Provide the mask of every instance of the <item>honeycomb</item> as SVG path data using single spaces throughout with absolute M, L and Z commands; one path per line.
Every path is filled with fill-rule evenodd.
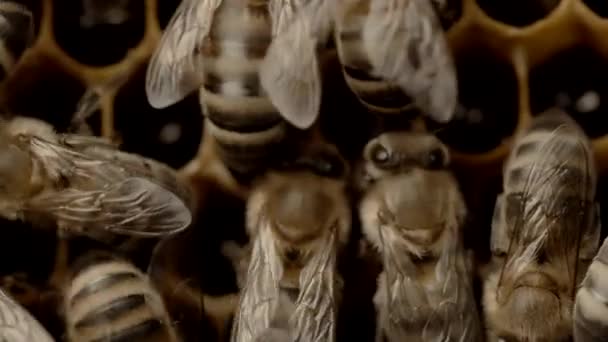
M 196 93 L 163 110 L 153 109 L 147 102 L 144 89 L 146 66 L 164 29 L 180 0 L 18 0 L 33 10 L 37 37 L 0 84 L 0 103 L 7 113 L 41 118 L 53 124 L 59 132 L 67 130 L 78 102 L 86 90 L 116 80 L 115 86 L 101 93 L 100 107 L 88 121 L 95 134 L 120 141 L 122 149 L 157 159 L 181 170 L 192 182 L 199 194 L 198 220 L 195 227 L 176 237 L 174 243 L 160 259 L 168 264 L 184 259 L 178 273 L 185 277 L 201 277 L 198 285 L 207 295 L 217 298 L 236 292 L 230 263 L 219 255 L 219 242 L 226 240 L 246 241 L 242 216 L 225 217 L 219 213 L 224 210 L 243 213 L 243 199 L 225 192 L 235 189 L 234 181 L 224 179 L 208 180 L 201 173 L 226 178 L 226 174 L 214 173 L 213 140 L 203 134 L 203 120 Z M 494 200 L 501 186 L 501 167 L 516 134 L 524 128 L 532 117 L 555 105 L 565 108 L 592 138 L 600 175 L 608 172 L 608 122 L 602 115 L 608 108 L 608 43 L 608 3 L 600 0 L 459 0 L 450 2 L 450 12 L 443 22 L 455 57 L 459 82 L 460 102 L 457 118 L 445 126 L 427 121 L 427 128 L 438 135 L 452 150 L 453 167 L 460 180 L 471 213 L 468 228 L 476 238 L 466 242 L 477 250 L 480 264 L 488 257 L 489 230 Z M 371 133 L 367 129 L 370 120 L 355 103 L 353 96 L 346 90 L 337 67 L 330 71 L 331 93 L 324 95 L 324 113 L 321 119 L 322 131 L 350 158 L 354 158 Z M 26 271 L 41 282 L 52 272 L 55 249 L 49 247 L 55 239 L 54 233 L 38 232 L 33 240 L 29 226 L 10 223 L 12 234 L 6 241 L 27 244 L 27 254 L 17 248 L 1 249 L 0 259 L 19 259 L 18 265 L 0 266 L 0 275 Z M 101 4 L 119 9 L 118 21 L 105 23 L 90 11 Z M 57 336 L 62 335 L 56 319 L 43 314 L 39 304 L 28 303 L 28 307 Z M 370 315 L 346 314 L 344 320 L 373 321 Z M 597 196 L 603 204 L 608 198 L 602 176 Z M 363 293 L 371 297 L 374 290 L 373 285 L 362 285 L 354 296 Z M 197 330 L 196 324 L 184 319 L 185 329 Z M 363 336 L 361 332 L 344 331 L 342 336 Z M 230 324 L 216 318 L 215 325 Z

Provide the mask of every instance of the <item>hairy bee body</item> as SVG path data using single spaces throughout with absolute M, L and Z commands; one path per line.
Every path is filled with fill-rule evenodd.
M 504 192 L 498 196 L 493 217 L 491 247 L 493 255 L 492 270 L 485 280 L 483 301 L 488 330 L 488 336 L 491 341 L 503 339 L 518 339 L 562 341 L 570 338 L 572 333 L 572 312 L 575 289 L 597 249 L 600 229 L 599 211 L 595 204 L 596 171 L 590 143 L 580 127 L 565 113 L 556 109 L 551 109 L 532 120 L 530 127 L 518 138 L 504 167 L 503 188 Z
M 337 270 L 338 254 L 347 241 L 350 233 L 350 213 L 344 190 L 344 181 L 331 177 L 323 177 L 307 171 L 272 172 L 253 192 L 248 201 L 247 214 L 247 229 L 251 239 L 247 254 L 248 264 L 245 270 L 242 263 L 235 265 L 246 273 L 239 281 L 242 288 L 240 301 L 233 325 L 232 341 L 282 340 L 287 335 L 291 339 L 305 341 L 334 341 L 338 306 L 341 299 L 342 280 Z
M 461 230 L 466 212 L 464 201 L 459 191 L 457 182 L 449 172 L 444 170 L 430 170 L 417 167 L 401 174 L 388 175 L 376 181 L 365 194 L 360 205 L 360 214 L 364 236 L 379 252 L 384 268 L 378 279 L 378 286 L 374 300 L 377 312 L 376 341 L 483 341 L 480 319 L 476 309 L 472 286 L 472 272 L 470 255 L 465 252 L 461 240 Z
M 54 340 L 51 336 L 45 329 L 28 311 L 7 295 L 4 291 L 0 290 L 0 340 L 6 342 L 53 342 Z
M 1 1 L 0 7 L 0 80 L 5 79 L 28 47 L 33 43 L 34 35 L 34 20 L 32 11 L 22 4 L 14 1 Z
M 130 263 L 123 260 L 107 258 L 91 261 L 87 265 L 76 271 L 65 291 L 64 308 L 66 319 L 68 341 L 148 341 L 177 342 L 178 338 L 171 325 L 171 321 L 166 311 L 161 297 L 148 281 L 147 276 Z
M 576 295 L 574 313 L 574 329 L 573 334 L 575 342 L 583 342 L 604 341 L 608 335 L 608 327 L 606 303 L 608 296 L 608 288 L 606 280 L 608 275 L 608 239 L 606 239 L 588 269 L 586 275 L 579 288 Z

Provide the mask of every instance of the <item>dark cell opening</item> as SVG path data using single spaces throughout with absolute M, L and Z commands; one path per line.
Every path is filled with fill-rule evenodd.
M 75 59 L 84 64 L 95 66 L 102 66 L 116 63 L 123 59 L 130 48 L 134 48 L 141 40 L 145 32 L 145 2 L 140 0 L 81 0 L 77 1 L 67 0 L 53 0 L 54 10 L 54 31 L 57 42 L 64 51 Z
M 361 150 L 374 133 L 375 125 L 375 117 L 368 113 L 365 108 L 349 88 L 344 79 L 342 72 L 342 68 L 337 57 L 329 58 L 328 64 L 323 71 L 324 79 L 323 88 L 322 103 L 319 121 L 324 137 L 334 144 L 347 159 L 351 159 L 360 157 Z
M 461 18 L 462 14 L 462 0 L 432 0 L 431 3 L 432 3 L 439 18 L 442 26 L 444 30 L 448 30 L 451 27 Z
M 579 47 L 562 52 L 530 72 L 530 88 L 531 108 L 533 115 L 539 114 L 547 109 L 555 106 L 566 110 L 583 128 L 588 135 L 592 138 L 608 133 L 608 120 L 606 116 L 608 109 L 608 85 L 606 81 L 608 74 L 608 65 L 603 58 L 587 47 Z
M 511 136 L 517 124 L 518 116 L 518 88 L 517 79 L 512 66 L 478 49 L 472 49 L 465 55 L 456 56 L 457 70 L 459 89 L 459 103 L 455 117 L 451 122 L 441 125 L 429 121 L 429 128 L 437 133 L 438 137 L 450 146 L 462 152 L 469 153 L 481 153 L 489 151 L 499 145 L 505 137 Z
M 49 276 L 52 270 L 54 257 L 56 236 L 55 231 L 51 230 L 39 229 L 27 223 L 16 222 L 0 219 L 0 223 L 3 228 L 3 242 L 5 245 L 0 251 L 0 257 L 8 262 L 0 263 L 0 276 L 6 276 L 10 274 L 24 273 L 28 273 L 32 280 L 43 281 Z
M 82 82 L 71 75 L 50 57 L 40 54 L 35 62 L 21 65 L 7 81 L 4 94 L 3 105 L 11 114 L 29 116 L 44 120 L 54 125 L 56 129 L 62 131 L 67 129 L 76 110 L 76 105 L 86 88 Z
M 162 161 L 176 168 L 183 166 L 196 155 L 202 135 L 203 118 L 198 100 L 198 93 L 195 92 L 182 101 L 161 110 L 155 109 L 149 105 L 145 92 L 145 81 L 146 65 L 143 65 L 119 91 L 114 102 L 114 110 L 115 130 L 121 139 L 122 143 L 122 149 Z
M 157 0 L 157 12 L 159 24 L 162 30 L 166 27 L 176 10 L 180 3 L 180 0 Z
M 561 0 L 515 0 L 507 1 L 485 0 L 477 0 L 478 5 L 487 15 L 496 20 L 504 23 L 510 25 L 521 27 L 527 26 L 548 16 L 559 4 Z
M 604 18 L 608 18 L 608 2 L 607 2 L 603 0 L 583 0 L 584 3 L 594 12 L 599 16 Z
M 0 37 L 9 53 L 14 59 L 17 62 L 26 50 L 33 45 L 39 32 L 42 10 L 40 1 L 30 0 L 22 0 L 18 1 L 4 1 L 0 2 L 0 16 L 4 19 L 0 26 Z M 14 7 L 15 3 L 24 7 L 25 11 Z M 30 11 L 31 17 L 26 14 Z M 1 71 L 6 73 L 6 70 Z

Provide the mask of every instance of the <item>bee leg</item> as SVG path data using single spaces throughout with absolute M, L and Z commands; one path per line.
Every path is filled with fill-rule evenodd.
M 239 302 L 240 298 L 238 293 L 234 293 L 221 296 L 213 296 L 203 295 L 203 305 L 218 334 L 218 341 L 226 341 L 226 338 L 230 332 L 231 328 L 228 323 L 229 323 L 235 312 Z
M 601 226 L 600 207 L 599 203 L 595 203 L 592 209 L 591 216 L 591 222 L 587 231 L 584 231 L 581 241 L 579 253 L 579 258 L 590 262 L 595 256 L 598 250 L 600 242 Z
M 48 283 L 53 288 L 57 289 L 61 289 L 65 283 L 67 277 L 68 267 L 68 238 L 60 233 L 58 233 L 58 239 L 56 249 L 55 261 L 52 274 L 50 275 Z
M 242 246 L 238 245 L 235 241 L 227 241 L 222 243 L 221 250 L 222 255 L 229 259 L 232 264 L 236 274 L 237 280 L 237 285 L 239 289 L 243 288 L 245 284 L 245 277 L 247 273 L 248 263 L 248 256 L 250 249 L 246 246 Z

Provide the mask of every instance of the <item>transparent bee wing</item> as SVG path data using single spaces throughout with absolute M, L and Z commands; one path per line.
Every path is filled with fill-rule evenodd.
M 58 134 L 59 142 L 67 147 L 81 151 L 94 146 L 95 147 L 107 149 L 116 151 L 117 147 L 117 144 L 106 138 L 97 136 L 76 134 Z
M 29 312 L 0 289 L 0 341 L 11 342 L 53 342 L 54 340 L 46 330 Z
M 337 300 L 335 296 L 341 290 L 342 282 L 336 272 L 336 249 L 337 245 L 335 229 L 328 237 L 323 245 L 302 270 L 300 277 L 300 292 L 290 324 L 294 329 L 294 341 L 336 341 L 335 335 L 337 314 Z
M 562 125 L 552 131 L 551 135 L 545 139 L 535 155 L 537 156 L 531 166 L 525 169 L 524 177 L 525 181 L 521 195 L 506 197 L 505 203 L 507 215 L 516 217 L 505 266 L 521 269 L 527 264 L 534 263 L 540 250 L 547 250 L 554 254 L 551 258 L 560 258 L 568 267 L 563 271 L 568 273 L 572 280 L 575 276 L 574 256 L 571 252 L 574 241 L 580 241 L 581 228 L 589 221 L 582 213 L 592 213 L 593 207 L 592 199 L 594 195 L 589 192 L 591 181 L 589 175 L 594 173 L 589 162 L 593 157 L 589 156 L 582 136 L 574 135 L 566 132 L 573 127 Z
M 260 81 L 262 86 L 266 91 L 270 100 L 279 111 L 285 120 L 299 129 L 307 129 L 315 122 L 319 114 L 321 102 L 321 90 L 322 82 L 317 55 L 317 47 L 319 42 L 327 39 L 331 30 L 332 12 L 331 1 L 317 0 L 312 0 L 304 6 L 295 6 L 295 13 L 293 4 L 288 1 L 282 1 L 272 9 L 274 39 L 267 50 L 266 55 L 260 66 Z
M 442 123 L 451 120 L 454 115 L 458 100 L 456 71 L 449 47 L 440 23 L 429 0 L 371 0 L 370 10 L 362 32 L 363 45 L 376 75 L 400 86 L 406 94 L 414 98 L 419 107 L 434 120 Z
M 193 91 L 199 88 L 203 81 L 203 61 L 200 52 L 200 47 L 208 37 L 215 11 L 221 3 L 221 0 L 182 0 L 182 1 L 165 30 L 147 69 L 146 80 L 146 95 L 151 106 L 155 108 L 163 108 L 180 101 Z
M 241 292 L 239 307 L 235 315 L 231 338 L 231 342 L 245 342 L 254 341 L 267 331 L 274 317 L 279 301 L 279 284 L 282 274 L 282 265 L 276 249 L 270 228 L 266 223 L 260 227 L 258 235 L 253 242 L 251 258 L 244 287 Z
M 452 340 L 457 337 L 461 341 L 483 341 L 481 324 L 477 310 L 472 285 L 472 270 L 468 267 L 465 253 L 456 229 L 451 228 L 451 237 L 446 239 L 443 252 L 436 267 L 435 273 L 441 287 L 439 291 L 442 301 L 428 320 L 429 324 L 423 329 L 422 336 L 424 340 Z
M 425 290 L 416 282 L 416 269 L 409 256 L 405 255 L 395 242 L 399 240 L 396 231 L 388 227 L 379 227 L 379 233 L 382 249 L 384 271 L 377 286 L 383 286 L 379 291 L 376 298 L 383 307 L 379 308 L 379 323 L 385 326 L 381 333 L 386 335 L 389 341 L 398 341 L 411 339 L 408 333 L 407 323 L 417 318 L 416 310 L 430 306 Z
M 43 163 L 50 178 L 60 182 L 68 181 L 70 187 L 91 190 L 100 190 L 107 184 L 113 184 L 129 177 L 139 177 L 151 179 L 169 191 L 174 193 L 185 202 L 189 209 L 193 204 L 193 194 L 189 184 L 178 179 L 176 171 L 167 165 L 152 159 L 118 150 L 117 146 L 103 138 L 91 136 L 65 134 L 59 135 L 58 144 L 34 137 L 28 137 L 32 153 Z
M 158 237 L 176 233 L 183 230 L 189 226 L 192 220 L 190 211 L 183 202 L 175 194 L 144 178 L 133 177 L 93 190 L 83 190 L 76 188 L 69 188 L 39 196 L 28 202 L 28 209 L 46 214 L 57 219 L 61 227 L 76 233 L 80 233 L 108 231 L 113 233 L 144 237 Z

